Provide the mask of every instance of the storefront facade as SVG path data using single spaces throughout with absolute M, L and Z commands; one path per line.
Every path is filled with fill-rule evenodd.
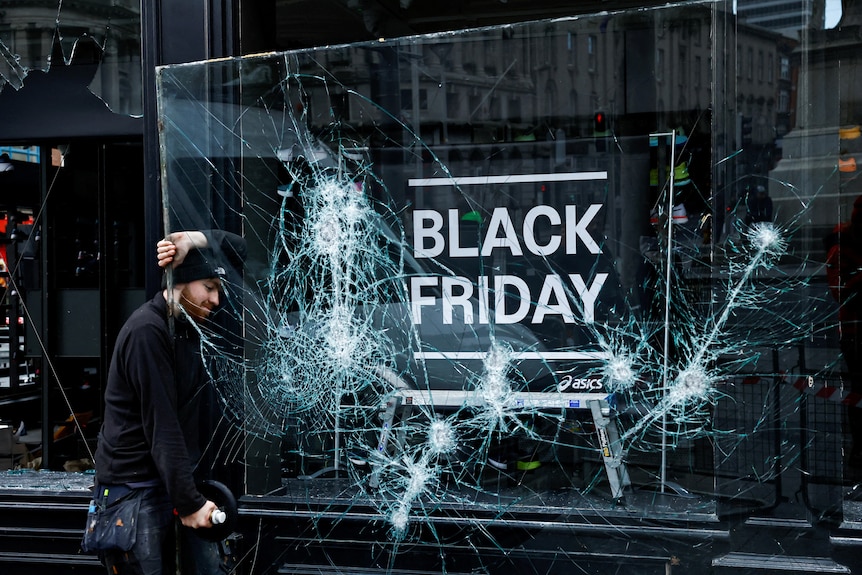
M 24 121 L 6 136 L 11 151 L 34 141 L 41 151 L 34 197 L 15 202 L 35 240 L 21 247 L 32 269 L 19 267 L 25 368 L 39 371 L 38 383 L 9 383 L 8 399 L 34 395 L 33 425 L 41 426 L 44 468 L 56 470 L 86 458 L 99 420 L 99 391 L 113 335 L 130 307 L 156 289 L 160 278 L 146 259 L 162 230 L 220 228 L 244 234 L 251 252 L 242 277 L 233 281 L 204 353 L 215 384 L 206 468 L 238 495 L 238 573 L 367 572 L 480 573 L 861 572 L 862 517 L 858 502 L 862 441 L 854 448 L 862 381 L 857 364 L 855 201 L 862 193 L 855 164 L 862 155 L 858 93 L 860 9 L 853 3 L 795 3 L 768 11 L 756 2 L 597 6 L 574 15 L 565 6 L 467 2 L 455 18 L 444 4 L 361 2 L 344 6 L 280 3 L 209 10 L 192 4 L 177 12 L 144 6 L 140 39 L 71 31 L 83 59 L 90 34 L 102 82 L 86 84 L 112 120 L 76 135 L 46 127 L 29 135 Z M 58 513 L 70 524 L 63 543 L 82 571 L 95 566 L 72 549 L 83 474 L 74 474 L 73 489 L 34 488 L 27 472 L 2 504 L 11 507 L 50 501 L 31 529 Z M 48 424 L 71 412 L 87 419 L 67 444 Z M 172 41 L 197 15 L 208 20 L 189 45 Z M 33 64 L 14 93 L 9 73 L 0 99 L 24 93 L 39 72 Z M 87 204 L 90 220 L 73 215 Z M 51 573 L 51 559 L 33 559 Z

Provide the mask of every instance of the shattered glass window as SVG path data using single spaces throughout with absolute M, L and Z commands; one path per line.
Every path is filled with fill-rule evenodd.
M 626 551 L 662 572 L 679 560 L 681 537 L 686 561 L 707 553 L 718 567 L 740 559 L 685 540 L 723 540 L 726 517 L 783 518 L 809 525 L 836 520 L 849 529 L 861 520 L 856 494 L 862 460 L 856 297 L 859 180 L 858 43 L 852 16 L 830 29 L 771 30 L 736 17 L 728 5 L 709 3 L 575 17 L 409 38 L 163 67 L 158 74 L 166 226 L 171 230 L 219 228 L 242 232 L 250 246 L 243 277 L 226 288 L 227 302 L 203 347 L 230 432 L 219 440 L 215 465 L 242 463 L 249 510 L 308 518 L 316 527 L 292 535 L 299 550 L 344 537 L 338 526 L 355 521 L 378 545 L 363 556 L 392 569 L 420 541 L 436 569 L 488 572 L 535 548 L 535 573 L 552 566 L 614 562 L 619 546 L 579 551 L 512 535 L 514 529 L 604 534 L 607 545 L 626 540 L 636 530 L 667 541 L 657 548 Z M 749 74 L 748 54 L 778 69 Z M 447 560 L 444 551 L 470 556 L 469 569 Z
M 127 0 L 116 0 L 111 2 L 65 3 L 59 0 L 54 3 L 4 3 L 0 17 L 0 90 L 21 90 L 27 83 L 29 75 L 36 74 L 38 83 L 50 81 L 52 77 L 72 84 L 79 82 L 81 90 L 88 90 L 114 113 L 136 116 L 142 115 L 141 62 L 141 28 L 140 3 Z M 67 97 L 74 96 L 71 85 L 66 85 Z

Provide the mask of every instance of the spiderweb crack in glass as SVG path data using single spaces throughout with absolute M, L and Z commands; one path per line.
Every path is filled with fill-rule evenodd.
M 470 405 L 454 406 L 454 416 L 433 405 L 414 406 L 412 414 L 401 420 L 383 421 L 384 403 L 403 387 L 425 388 L 430 367 L 421 361 L 398 363 L 429 344 L 421 335 L 415 300 L 408 281 L 429 268 L 405 269 L 405 255 L 413 253 L 388 204 L 374 204 L 355 171 L 347 170 L 344 151 L 338 146 L 324 158 L 319 142 L 308 137 L 306 150 L 294 150 L 286 171 L 296 170 L 293 160 L 305 158 L 304 172 L 290 173 L 295 181 L 302 181 L 303 223 L 296 227 L 284 203 L 275 227 L 278 233 L 260 309 L 266 332 L 251 370 L 258 375 L 252 397 L 259 396 L 260 406 L 244 413 L 243 427 L 265 436 L 283 436 L 295 432 L 291 426 L 280 427 L 272 421 L 308 412 L 305 423 L 315 426 L 314 434 L 337 433 L 348 450 L 372 469 L 373 482 L 361 465 L 346 468 L 357 485 L 385 495 L 380 505 L 397 541 L 407 536 L 412 516 L 467 487 L 485 489 L 474 468 L 508 465 L 498 460 L 501 437 L 509 436 L 554 459 L 561 431 L 572 425 L 558 412 L 526 408 L 514 401 L 518 392 L 531 386 L 512 341 L 498 338 L 498 326 L 490 322 L 488 331 L 473 325 L 470 332 L 487 346 L 476 368 L 462 362 L 451 365 L 474 391 Z M 750 285 L 754 274 L 773 269 L 789 245 L 782 231 L 769 222 L 740 228 L 735 253 L 727 253 L 729 280 L 724 301 L 701 321 L 705 331 L 696 327 L 694 312 L 683 309 L 688 326 L 671 334 L 672 343 L 687 361 L 662 367 L 663 356 L 652 342 L 663 328 L 631 316 L 623 322 L 593 321 L 575 294 L 568 293 L 584 320 L 578 324 L 599 343 L 598 365 L 591 370 L 606 392 L 618 397 L 619 406 L 632 405 L 645 412 L 618 439 L 625 452 L 655 449 L 654 434 L 671 421 L 670 442 L 720 431 L 710 426 L 709 409 L 721 395 L 719 388 L 729 373 L 715 367 L 720 355 L 741 344 L 727 342 L 727 323 L 738 309 L 764 301 Z M 594 283 L 590 303 L 596 300 L 608 274 L 590 271 Z M 226 404 L 236 405 L 237 381 L 221 387 Z M 450 304 L 445 325 L 470 319 Z M 427 253 L 415 251 L 444 275 L 454 273 Z M 535 305 L 553 308 L 550 295 Z M 577 235 L 592 238 L 586 228 L 579 224 Z M 384 432 L 401 440 L 381 440 Z M 358 173 L 370 173 L 370 166 L 360 166 Z M 593 449 L 590 441 L 574 449 Z M 601 253 L 596 245 L 587 251 L 593 255 Z M 299 452 L 308 454 L 308 446 L 299 446 Z M 415 444 L 408 438 L 427 438 Z
M 305 225 L 289 235 L 284 221 L 277 226 L 284 234 L 272 259 L 287 262 L 283 267 L 274 267 L 265 285 L 282 287 L 283 293 L 267 293 L 264 298 L 279 303 L 257 367 L 261 397 L 275 413 L 310 413 L 318 432 L 337 430 L 352 453 L 370 464 L 375 478 L 372 483 L 360 468 L 347 468 L 356 483 L 386 495 L 381 507 L 397 540 L 406 537 L 412 516 L 434 501 L 443 501 L 449 488 L 480 487 L 470 467 L 488 465 L 493 451 L 498 449 L 498 434 L 512 435 L 539 445 L 553 446 L 558 440 L 536 430 L 543 425 L 559 425 L 566 421 L 557 414 L 527 410 L 512 403 L 517 391 L 529 386 L 510 342 L 495 338 L 493 329 L 486 334 L 488 347 L 476 372 L 464 365 L 455 366 L 471 384 L 475 398 L 445 418 L 434 405 L 417 407 L 415 414 L 393 424 L 388 433 L 427 439 L 420 443 L 382 441 L 382 405 L 398 390 L 393 381 L 417 381 L 429 368 L 418 362 L 410 372 L 394 360 L 409 354 L 409 346 L 423 346 L 405 301 L 407 275 L 403 261 L 391 258 L 387 247 L 404 234 L 396 229 L 382 234 L 379 219 L 362 187 L 341 171 L 319 170 L 304 190 Z M 708 406 L 718 400 L 720 383 L 728 374 L 712 366 L 729 345 L 723 342 L 725 325 L 738 307 L 758 299 L 748 286 L 755 271 L 771 269 L 786 250 L 786 240 L 772 224 L 741 229 L 741 250 L 730 266 L 739 278 L 728 285 L 725 301 L 705 324 L 710 329 L 673 334 L 675 344 L 686 351 L 687 362 L 670 367 L 662 387 L 662 357 L 648 341 L 656 335 L 655 328 L 632 319 L 619 324 L 583 322 L 606 352 L 593 372 L 604 382 L 604 389 L 648 411 L 624 432 L 620 440 L 626 450 L 653 449 L 651 437 L 666 417 L 674 426 L 672 441 L 704 434 L 710 424 Z M 260 432 L 280 434 L 291 432 L 261 425 Z M 454 484 L 442 481 L 446 474 L 454 478 Z M 381 378 L 380 372 L 388 371 L 395 377 Z M 469 455 L 460 445 L 469 441 Z M 247 430 L 257 426 L 245 420 Z
M 808 246 L 822 202 L 820 189 L 805 193 L 793 181 L 734 173 L 735 182 L 696 176 L 697 160 L 716 170 L 744 156 L 736 150 L 717 160 L 710 154 L 724 120 L 716 109 L 690 117 L 679 156 L 689 158 L 684 191 L 687 201 L 668 205 L 668 190 L 650 183 L 650 134 L 614 135 L 607 150 L 597 151 L 596 138 L 552 132 L 554 138 L 483 136 L 478 128 L 460 140 L 444 126 L 422 124 L 419 111 L 458 100 L 421 83 L 435 74 L 420 47 L 444 40 L 430 37 L 393 46 L 347 47 L 348 58 L 331 48 L 243 62 L 244 66 L 271 65 L 282 79 L 233 114 L 249 122 L 235 138 L 259 160 L 266 177 L 247 177 L 243 208 L 249 236 L 260 241 L 266 254 L 265 270 L 244 295 L 246 346 L 238 358 L 219 353 L 210 358 L 227 411 L 244 430 L 279 447 L 285 485 L 334 464 L 348 480 L 351 501 L 374 507 L 396 554 L 412 541 L 434 540 L 443 550 L 450 541 L 437 529 L 441 515 L 494 539 L 474 513 L 478 509 L 498 519 L 521 505 L 541 507 L 553 491 L 574 495 L 559 513 L 602 524 L 619 503 L 609 488 L 613 470 L 623 487 L 629 475 L 637 488 L 664 479 L 662 471 L 698 489 L 696 508 L 715 511 L 704 483 L 724 485 L 722 495 L 745 506 L 772 477 L 799 462 L 806 442 L 791 438 L 768 453 L 750 454 L 752 436 L 773 438 L 803 417 L 798 394 L 784 392 L 776 375 L 803 362 L 791 357 L 802 340 L 835 328 L 836 311 L 822 282 L 823 268 Z M 356 87 L 339 61 L 383 63 L 389 57 L 404 96 L 393 86 Z M 746 223 L 746 198 L 736 191 L 767 183 L 778 204 L 770 221 Z M 656 500 L 642 506 L 635 489 L 621 513 L 655 514 Z M 503 78 L 484 94 L 477 83 L 472 108 L 508 88 Z M 836 370 L 833 356 L 815 367 L 818 377 Z M 548 25 L 580 30 L 587 20 Z M 216 109 L 213 125 L 233 127 Z M 169 115 L 167 129 L 182 125 Z M 466 47 L 472 35 L 457 36 Z M 667 510 L 678 519 L 687 511 Z

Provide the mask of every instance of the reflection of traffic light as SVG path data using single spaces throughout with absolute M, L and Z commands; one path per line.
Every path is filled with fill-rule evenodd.
M 744 147 L 750 145 L 752 142 L 752 117 L 740 114 L 738 117 L 738 123 L 737 127 L 739 147 Z
M 602 111 L 597 111 L 594 115 L 593 119 L 594 121 L 594 134 L 596 151 L 601 153 L 606 151 L 606 143 L 605 139 L 611 134 L 608 125 L 608 119 L 606 114 Z
M 607 116 L 603 111 L 599 111 L 594 114 L 594 136 L 607 136 L 608 134 Z

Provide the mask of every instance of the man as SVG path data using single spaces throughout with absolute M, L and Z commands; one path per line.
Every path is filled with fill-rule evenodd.
M 96 491 L 93 506 L 123 514 L 118 524 L 135 525 L 130 538 L 99 551 L 101 561 L 112 575 L 138 574 L 155 575 L 175 572 L 174 513 L 186 528 L 203 529 L 211 527 L 215 503 L 206 499 L 197 489 L 194 472 L 200 449 L 197 443 L 199 399 L 208 380 L 201 357 L 198 325 L 205 322 L 220 303 L 221 286 L 229 263 L 240 269 L 246 253 L 243 239 L 227 232 L 175 232 L 157 244 L 159 266 L 172 266 L 173 282 L 171 293 L 166 288 L 132 314 L 118 334 L 106 384 L 104 420 L 96 453 Z M 220 558 L 217 547 L 185 532 L 182 550 L 183 574 L 220 573 Z

